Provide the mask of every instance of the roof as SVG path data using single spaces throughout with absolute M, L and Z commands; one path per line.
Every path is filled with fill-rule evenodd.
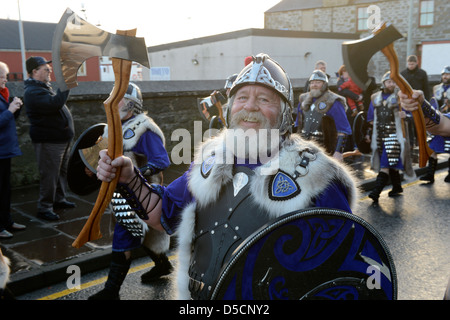
M 35 50 L 36 51 L 52 51 L 52 42 L 53 34 L 57 24 L 55 23 L 50 23 L 26 21 L 22 21 L 25 46 L 27 51 Z M 18 20 L 0 19 L 0 28 L 2 35 L 0 38 L 0 50 L 20 50 L 20 43 L 19 22 Z
M 316 39 L 320 38 L 329 39 L 344 39 L 355 40 L 360 38 L 358 34 L 350 33 L 338 33 L 303 31 L 280 30 L 272 29 L 266 29 L 251 28 L 209 36 L 165 44 L 154 46 L 148 48 L 148 52 L 155 52 L 191 46 L 239 38 L 250 36 L 275 37 L 296 38 L 312 38 Z
M 271 8 L 264 12 L 266 13 L 281 12 L 286 11 L 303 10 L 319 8 L 324 8 L 323 0 L 283 0 Z M 369 4 L 381 1 L 382 0 L 350 0 L 345 6 L 363 4 Z M 338 4 L 336 6 L 344 6 Z M 329 8 L 333 6 L 328 5 Z

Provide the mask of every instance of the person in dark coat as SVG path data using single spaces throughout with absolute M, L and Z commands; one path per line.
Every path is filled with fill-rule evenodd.
M 28 118 L 30 122 L 30 128 L 29 132 L 36 155 L 40 178 L 40 186 L 38 206 L 38 217 L 50 221 L 58 220 L 59 216 L 52 210 L 72 208 L 76 205 L 66 199 L 67 177 L 67 168 L 71 142 L 74 136 L 73 118 L 66 104 L 69 94 L 69 90 L 63 92 L 58 89 L 56 93 L 50 85 L 51 61 L 47 61 L 41 57 L 30 57 L 26 62 L 27 71 L 30 77 L 25 82 L 24 101 Z

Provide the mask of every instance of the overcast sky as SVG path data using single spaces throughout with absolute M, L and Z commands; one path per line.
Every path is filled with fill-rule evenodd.
M 264 28 L 264 13 L 282 0 L 128 0 L 70 0 L 6 0 L 2 2 L 1 19 L 19 19 L 19 8 L 20 3 L 20 13 L 22 21 L 36 21 L 58 23 L 66 8 L 70 8 L 82 18 L 95 25 L 99 25 L 103 30 L 115 33 L 116 31 L 137 28 L 137 36 L 146 38 L 146 46 L 151 46 L 250 28 Z

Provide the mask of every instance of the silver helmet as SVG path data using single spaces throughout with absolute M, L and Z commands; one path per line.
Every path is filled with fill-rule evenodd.
M 131 82 L 130 82 L 128 86 L 127 90 L 124 96 L 124 98 L 130 101 L 132 101 L 135 115 L 143 112 L 143 100 L 141 91 L 139 87 L 135 84 Z
M 316 80 L 323 81 L 327 84 L 328 84 L 328 78 L 326 74 L 323 71 L 319 70 L 314 70 L 310 77 L 308 81 Z
M 391 79 L 390 76 L 390 71 L 388 71 L 382 76 L 381 81 L 381 88 L 383 89 L 385 88 L 384 83 L 386 81 L 390 79 Z
M 450 66 L 445 66 L 443 70 L 441 71 L 441 75 L 445 74 L 446 73 L 450 73 Z
M 231 100 L 227 107 L 226 114 L 226 120 L 229 125 L 229 119 L 228 119 L 233 102 L 233 97 L 236 93 L 238 89 L 245 85 L 254 84 L 265 86 L 276 91 L 282 97 L 281 119 L 279 129 L 281 135 L 292 131 L 292 119 L 293 97 L 293 90 L 290 79 L 284 69 L 274 60 L 264 53 L 261 53 L 255 56 L 252 56 L 253 61 L 244 67 L 242 71 L 238 75 L 236 79 L 233 83 L 229 95 Z

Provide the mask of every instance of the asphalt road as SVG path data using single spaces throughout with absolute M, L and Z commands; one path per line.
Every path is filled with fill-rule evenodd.
M 442 181 L 447 174 L 447 168 L 436 172 L 436 183 L 427 186 L 417 179 L 403 182 L 404 195 L 391 199 L 387 194 L 390 188 L 386 188 L 381 195 L 378 207 L 373 207 L 371 199 L 367 197 L 367 193 L 362 194 L 354 213 L 364 219 L 378 231 L 387 244 L 393 258 L 397 274 L 398 286 L 398 300 L 442 300 L 450 275 L 450 184 Z M 121 290 L 121 300 L 171 300 L 174 292 L 172 281 L 174 276 L 169 276 L 151 285 L 142 285 L 139 277 L 153 264 L 150 259 L 141 258 L 134 261 L 130 271 Z M 84 300 L 101 289 L 107 276 L 108 270 L 106 269 L 81 277 L 81 289 L 68 289 L 67 281 L 62 283 L 17 297 L 20 300 Z M 176 264 L 176 254 L 171 254 L 172 263 Z

